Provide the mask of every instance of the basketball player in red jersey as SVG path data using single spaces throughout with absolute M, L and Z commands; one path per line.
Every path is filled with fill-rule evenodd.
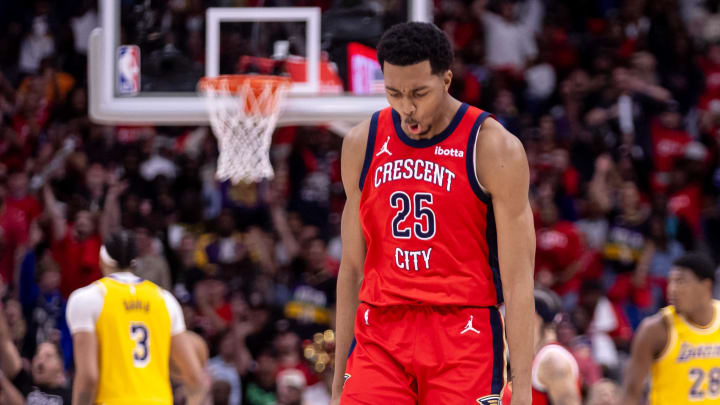
M 553 291 L 542 289 L 536 289 L 534 293 L 536 314 L 534 339 L 536 352 L 532 367 L 532 405 L 581 405 L 580 382 L 579 366 L 573 355 L 563 347 L 557 343 L 556 324 L 556 317 L 561 309 L 561 300 Z M 502 400 L 504 405 L 513 405 L 516 403 L 512 400 L 512 385 L 507 385 Z
M 378 58 L 385 75 L 386 95 L 391 107 L 375 113 L 371 118 L 352 129 L 343 142 L 342 174 L 347 200 L 342 219 L 343 252 L 337 286 L 337 338 L 332 403 L 346 405 L 499 404 L 505 380 L 503 321 L 497 306 L 505 301 L 512 376 L 515 387 L 515 404 L 530 404 L 533 325 L 533 268 L 535 243 L 532 216 L 528 200 L 529 174 L 527 159 L 520 141 L 485 112 L 452 98 L 448 92 L 452 77 L 452 48 L 445 34 L 432 24 L 411 22 L 394 26 L 385 33 L 378 46 Z

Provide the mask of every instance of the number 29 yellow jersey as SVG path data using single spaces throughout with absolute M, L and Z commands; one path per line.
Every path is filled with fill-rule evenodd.
M 97 337 L 99 380 L 95 403 L 111 405 L 127 404 L 150 405 L 173 404 L 169 375 L 169 361 L 171 337 L 185 329 L 179 304 L 171 294 L 150 282 L 125 272 L 113 274 L 73 293 L 68 303 L 68 321 L 72 333 L 94 330 Z
M 693 324 L 677 313 L 673 306 L 669 306 L 661 310 L 669 327 L 668 334 L 668 342 L 662 356 L 652 364 L 651 375 L 650 405 L 659 405 L 694 404 L 701 405 L 720 405 L 720 301 L 713 301 L 714 315 L 712 322 L 704 327 Z

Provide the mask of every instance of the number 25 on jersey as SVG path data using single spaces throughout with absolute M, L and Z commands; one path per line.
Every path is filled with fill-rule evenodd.
M 390 207 L 397 210 L 392 222 L 392 234 L 395 239 L 408 240 L 414 235 L 417 239 L 424 241 L 432 239 L 436 232 L 436 216 L 431 207 L 433 203 L 433 195 L 429 193 L 416 193 L 411 197 L 403 191 L 396 191 L 390 197 Z M 400 269 L 417 271 L 430 268 L 430 257 L 432 248 L 417 250 L 402 249 L 398 247 L 395 251 L 395 264 Z M 409 225 L 401 225 L 412 212 L 414 222 Z

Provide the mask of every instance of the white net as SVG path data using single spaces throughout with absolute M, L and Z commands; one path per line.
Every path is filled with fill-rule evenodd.
M 278 78 L 243 78 L 239 76 L 231 76 L 206 79 L 200 84 L 200 91 L 205 94 L 212 129 L 218 141 L 219 156 L 217 164 L 216 178 L 221 181 L 230 180 L 234 183 L 243 182 L 250 183 L 272 178 L 274 174 L 269 155 L 271 140 L 283 102 L 289 88 L 289 81 Z

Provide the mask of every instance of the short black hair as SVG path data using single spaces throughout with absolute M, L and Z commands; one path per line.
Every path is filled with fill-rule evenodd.
M 706 255 L 695 252 L 691 252 L 682 256 L 674 261 L 673 265 L 687 269 L 693 272 L 699 280 L 710 280 L 713 284 L 715 281 L 715 268 L 711 260 Z
M 102 242 L 109 256 L 116 261 L 118 269 L 126 269 L 131 267 L 137 256 L 137 249 L 135 236 L 133 232 L 123 229 L 113 232 Z
M 544 324 L 549 324 L 554 322 L 557 316 L 562 310 L 562 301 L 556 293 L 548 289 L 537 287 L 534 290 L 535 312 L 543 319 Z
M 393 65 L 406 66 L 429 60 L 433 74 L 444 74 L 450 67 L 453 61 L 453 55 L 452 46 L 446 34 L 432 23 L 414 22 L 400 23 L 393 26 L 384 33 L 377 47 L 378 62 L 383 70 L 385 61 Z

